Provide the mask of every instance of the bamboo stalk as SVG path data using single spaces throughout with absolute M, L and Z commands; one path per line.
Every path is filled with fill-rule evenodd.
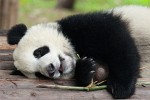
M 55 85 L 43 85 L 41 84 L 36 87 L 41 88 L 47 88 L 60 89 L 74 90 L 83 91 L 89 91 L 102 90 L 107 88 L 107 86 L 105 85 L 100 86 L 88 87 L 81 87 L 73 86 L 69 86 Z
M 146 85 L 150 85 L 150 84 L 149 80 L 148 82 L 137 82 L 136 85 L 139 86 Z
M 82 91 L 91 91 L 102 90 L 107 88 L 107 85 L 95 86 L 94 85 L 91 87 L 82 87 L 74 86 L 70 86 L 56 85 L 47 85 L 39 84 L 39 85 L 35 87 L 40 88 L 46 88 L 59 89 L 71 90 Z M 136 84 L 137 86 L 141 86 L 150 85 L 150 84 L 149 80 L 148 82 L 137 82 Z

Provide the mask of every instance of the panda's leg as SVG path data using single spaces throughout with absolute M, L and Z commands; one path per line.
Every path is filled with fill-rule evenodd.
M 114 98 L 127 98 L 134 94 L 135 90 L 135 86 L 139 71 L 139 63 L 138 56 L 134 55 L 121 55 L 123 56 L 116 57 L 112 57 L 110 61 L 108 66 L 109 68 L 109 76 L 107 82 L 107 88 L 108 92 L 110 92 Z

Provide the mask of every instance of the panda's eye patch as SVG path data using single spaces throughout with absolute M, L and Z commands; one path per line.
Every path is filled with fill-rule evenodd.
M 46 46 L 42 46 L 44 47 L 41 47 L 35 50 L 33 54 L 35 58 L 39 58 L 43 56 L 49 52 L 50 51 L 48 47 Z

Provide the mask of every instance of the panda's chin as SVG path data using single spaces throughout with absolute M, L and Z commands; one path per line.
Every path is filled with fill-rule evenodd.
M 64 71 L 64 73 L 61 73 L 58 71 L 55 72 L 52 78 L 55 79 L 69 79 L 73 77 L 74 73 L 74 71 L 70 69 L 66 69 L 68 70 Z
M 56 73 L 53 75 L 53 79 L 58 79 L 62 76 L 61 75 L 58 71 L 58 73 Z
M 74 72 L 73 68 L 70 68 L 65 70 L 63 71 L 65 72 L 61 73 L 58 71 L 55 72 L 52 78 L 55 79 L 69 79 L 73 77 L 74 76 Z

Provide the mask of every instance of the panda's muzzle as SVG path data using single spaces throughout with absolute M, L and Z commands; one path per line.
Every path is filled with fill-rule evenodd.
M 53 64 L 50 64 L 47 68 L 47 70 L 49 77 L 53 77 L 55 72 L 55 68 Z
M 51 64 L 47 67 L 47 71 L 50 78 L 51 76 L 51 79 L 54 75 L 56 71 L 56 69 L 54 65 L 52 64 Z M 58 70 L 60 74 L 63 74 L 63 69 L 62 64 L 60 64 L 60 68 Z

